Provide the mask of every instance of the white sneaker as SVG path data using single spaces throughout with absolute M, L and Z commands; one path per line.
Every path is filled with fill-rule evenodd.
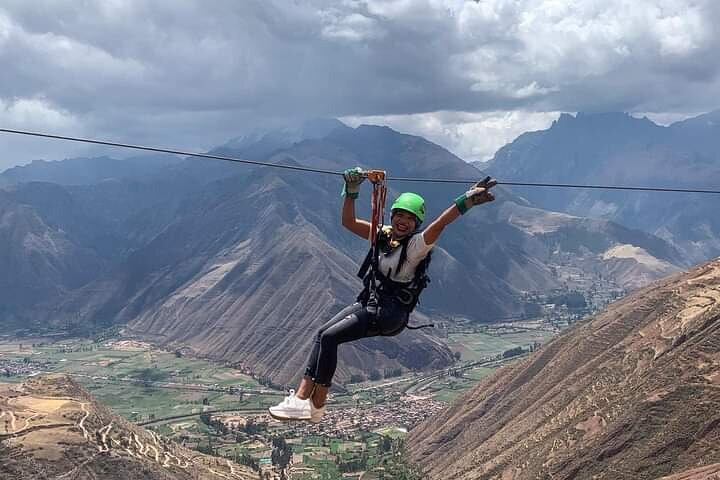
M 324 414 L 326 409 L 325 406 L 319 408 L 315 407 L 314 403 L 310 400 L 311 413 L 311 417 L 310 421 L 313 423 L 319 423 L 321 420 Z
M 312 420 L 311 403 L 309 399 L 303 400 L 296 397 L 294 390 L 290 390 L 290 395 L 286 397 L 282 402 L 275 406 L 269 408 L 269 412 L 272 417 L 276 419 L 285 421 L 290 420 Z

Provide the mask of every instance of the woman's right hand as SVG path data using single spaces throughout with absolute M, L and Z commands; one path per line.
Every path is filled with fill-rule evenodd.
M 354 199 L 358 197 L 360 186 L 366 177 L 360 167 L 356 167 L 354 168 L 346 169 L 343 173 L 343 177 L 345 181 L 345 185 L 343 191 L 343 195 Z

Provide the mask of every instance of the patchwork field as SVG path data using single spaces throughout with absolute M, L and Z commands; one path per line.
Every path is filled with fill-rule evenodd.
M 284 438 L 292 446 L 293 478 L 340 478 L 342 471 L 365 471 L 363 478 L 381 478 L 370 475 L 370 470 L 400 473 L 404 466 L 398 461 L 406 431 L 432 411 L 437 412 L 505 363 L 513 361 L 517 356 L 503 358 L 506 351 L 521 348 L 526 352 L 553 337 L 548 331 L 504 327 L 497 329 L 480 327 L 475 331 L 450 334 L 446 340 L 452 350 L 459 353 L 459 361 L 449 369 L 436 372 L 383 372 L 378 380 L 349 385 L 348 394 L 333 393 L 330 411 L 322 425 L 311 429 L 306 425 L 283 424 L 271 420 L 263 411 L 287 393 L 271 390 L 250 376 L 236 369 L 158 349 L 140 342 L 121 340 L 96 342 L 89 340 L 26 339 L 0 342 L 0 375 L 5 371 L 4 382 L 20 382 L 39 373 L 58 372 L 70 374 L 99 400 L 121 416 L 198 451 L 224 457 L 261 470 L 270 467 L 273 438 Z M 239 419 L 244 426 L 226 430 L 218 422 L 231 423 Z M 8 418 L 8 423 L 22 426 L 25 417 Z M 33 405 L 34 412 L 57 405 Z
M 469 333 L 451 333 L 446 340 L 449 347 L 456 352 L 460 352 L 462 362 L 475 362 L 489 357 L 493 357 L 513 348 L 522 347 L 527 348 L 536 342 L 541 344 L 545 343 L 554 337 L 554 333 L 543 330 L 515 329 L 517 330 L 500 333 L 486 333 L 481 331 Z
M 3 381 L 19 381 L 38 372 L 69 373 L 102 402 L 127 419 L 138 422 L 211 410 L 238 408 L 248 409 L 265 407 L 277 401 L 278 392 L 274 395 L 251 377 L 237 370 L 198 359 L 188 358 L 155 349 L 148 344 L 121 342 L 97 343 L 87 340 L 66 340 L 59 343 L 47 343 L 46 339 L 29 339 L 22 342 L 0 342 L 0 373 L 3 366 L 12 372 L 5 375 Z M 269 395 L 259 395 L 250 391 L 268 391 Z

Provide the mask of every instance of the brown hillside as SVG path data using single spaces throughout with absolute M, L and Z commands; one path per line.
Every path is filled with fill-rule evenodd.
M 714 478 L 720 458 L 720 259 L 655 283 L 610 306 L 606 311 L 575 327 L 523 361 L 503 369 L 481 383 L 440 416 L 414 429 L 409 440 L 411 457 L 434 479 L 490 479 L 509 480 L 532 479 L 653 479 L 671 475 L 672 479 Z
M 188 480 L 192 479 L 215 480 L 246 480 L 259 478 L 257 473 L 223 459 L 215 458 L 190 451 L 153 433 L 131 424 L 95 401 L 83 388 L 64 375 L 49 375 L 31 379 L 21 386 L 0 383 L 0 476 L 3 480 L 52 479 L 82 480 L 89 479 L 124 480 Z

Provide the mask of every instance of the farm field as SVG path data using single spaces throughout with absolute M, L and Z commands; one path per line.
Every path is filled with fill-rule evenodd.
M 446 340 L 449 347 L 456 352 L 460 352 L 462 362 L 474 362 L 499 355 L 508 350 L 519 347 L 527 348 L 537 342 L 543 344 L 554 338 L 556 334 L 543 330 L 517 329 L 513 331 L 498 333 L 475 332 L 471 333 L 451 333 Z
M 269 389 L 250 376 L 230 367 L 162 350 L 142 342 L 112 339 L 100 341 L 85 339 L 30 339 L 0 341 L 0 373 L 6 371 L 4 382 L 19 382 L 39 372 L 61 372 L 70 374 L 100 401 L 122 416 L 197 450 L 235 460 L 258 469 L 269 468 L 275 441 L 281 437 L 292 449 L 293 478 L 310 479 L 319 474 L 329 478 L 341 478 L 342 472 L 365 471 L 364 480 L 379 472 L 400 471 L 405 467 L 398 461 L 406 431 L 424 417 L 423 412 L 439 411 L 506 363 L 511 362 L 554 337 L 550 332 L 513 327 L 489 328 L 483 326 L 474 331 L 450 334 L 445 340 L 454 352 L 459 352 L 459 361 L 449 368 L 434 372 L 402 371 L 399 377 L 383 371 L 380 379 L 347 385 L 348 395 L 333 391 L 328 418 L 320 428 L 272 421 L 263 411 L 286 393 Z M 520 353 L 504 355 L 507 351 L 520 348 Z M 362 424 L 354 425 L 348 419 L 360 420 Z M 218 421 L 227 422 L 228 428 L 222 427 Z M 233 419 L 241 422 L 230 428 Z
M 246 409 L 263 408 L 276 402 L 277 395 L 258 395 L 242 391 L 242 399 L 238 390 L 268 390 L 251 377 L 234 369 L 203 360 L 178 356 L 139 342 L 112 342 L 98 343 L 87 340 L 78 339 L 52 343 L 39 341 L 7 342 L 0 343 L 0 362 L 7 364 L 16 362 L 33 373 L 6 376 L 3 381 L 21 381 L 28 375 L 40 372 L 67 373 L 72 376 L 102 402 L 127 419 L 138 422 L 169 416 L 197 413 L 207 410 L 238 408 Z

